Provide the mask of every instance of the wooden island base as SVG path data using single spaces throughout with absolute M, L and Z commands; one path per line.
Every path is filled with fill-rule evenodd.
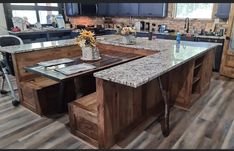
M 164 111 L 164 105 L 162 96 L 157 78 L 137 88 L 130 87 L 96 78 L 96 92 L 69 104 L 69 112 L 71 131 L 72 133 L 89 143 L 99 148 L 109 148 L 117 142 L 128 135 L 134 127 L 135 127 L 140 123 L 146 120 L 151 114 L 158 116 L 163 115 Z M 163 87 L 167 93 L 167 97 L 171 108 L 175 104 L 188 109 L 207 89 L 208 89 L 212 71 L 212 62 L 214 55 L 214 50 L 212 50 L 172 70 L 161 76 L 162 83 Z

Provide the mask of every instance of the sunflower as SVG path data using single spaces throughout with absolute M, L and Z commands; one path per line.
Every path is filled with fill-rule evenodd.
M 90 31 L 82 30 L 80 34 L 80 36 L 85 38 L 89 38 L 94 36 L 94 33 Z
M 85 46 L 89 45 L 93 47 L 95 47 L 96 40 L 94 36 L 95 35 L 94 33 L 90 31 L 82 30 L 80 33 L 80 34 L 76 39 L 77 44 L 81 47 L 85 47 Z

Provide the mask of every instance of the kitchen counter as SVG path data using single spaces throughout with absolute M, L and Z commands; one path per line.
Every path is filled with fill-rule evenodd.
M 103 79 L 114 82 L 133 87 L 137 87 L 155 78 L 172 69 L 197 56 L 219 45 L 213 43 L 195 42 L 181 42 L 180 48 L 177 50 L 176 44 L 174 40 L 167 40 L 159 39 L 151 41 L 147 40 L 147 38 L 137 38 L 135 45 L 127 45 L 121 44 L 121 36 L 115 35 L 106 35 L 104 36 L 98 36 L 97 38 L 100 43 L 126 47 L 132 48 L 145 49 L 156 51 L 161 51 L 159 53 L 149 56 L 124 64 L 108 69 L 95 73 L 94 76 Z M 55 48 L 76 45 L 74 38 L 69 40 L 64 40 L 45 42 L 28 44 L 13 46 L 4 47 L 0 47 L 0 51 L 9 53 L 14 54 L 27 52 L 34 51 L 38 51 L 53 48 Z
M 28 44 L 20 45 L 10 46 L 4 47 L 0 47 L 0 52 L 5 52 L 13 54 L 21 53 L 25 52 L 38 51 L 47 49 L 52 48 L 56 48 L 60 47 L 76 45 L 75 39 L 69 39 L 67 40 L 51 41 L 45 42 L 41 42 Z
M 195 35 L 195 37 L 199 38 L 203 38 L 216 39 L 221 39 L 223 40 L 227 37 L 225 36 L 211 36 L 199 35 Z
M 136 38 L 136 45 L 127 45 L 121 44 L 121 36 L 115 35 L 107 35 L 98 37 L 97 38 L 99 49 L 112 54 L 128 53 L 130 52 L 135 54 L 146 51 L 152 51 L 152 54 L 141 55 L 144 57 L 97 72 L 93 74 L 97 78 L 93 81 L 89 79 L 82 81 L 85 85 L 81 87 L 89 89 L 90 86 L 95 85 L 94 90 L 96 90 L 95 99 L 94 113 L 92 117 L 84 118 L 89 129 L 85 129 L 85 133 L 91 134 L 91 137 L 81 134 L 84 141 L 91 141 L 101 148 L 106 148 L 110 147 L 118 141 L 125 137 L 133 129 L 139 124 L 151 116 L 160 116 L 165 113 L 163 121 L 160 121 L 164 136 L 169 135 L 169 119 L 170 107 L 175 102 L 182 107 L 188 108 L 208 89 L 212 71 L 212 65 L 214 48 L 219 44 L 215 43 L 193 42 L 182 42 L 178 48 L 174 40 L 170 40 L 158 39 L 150 41 L 146 38 Z M 60 90 L 52 80 L 49 84 L 44 85 L 43 79 L 25 71 L 25 66 L 32 66 L 42 61 L 46 61 L 66 57 L 73 58 L 81 55 L 81 51 L 76 44 L 74 39 L 70 40 L 64 40 L 30 44 L 0 48 L 0 51 L 11 53 L 15 71 L 21 104 L 35 112 L 40 112 L 42 108 L 38 109 L 38 105 L 43 104 L 44 109 L 49 109 L 50 105 L 44 103 L 55 101 L 51 103 L 56 108 L 57 98 L 57 92 L 70 92 L 63 95 L 69 98 L 63 102 L 73 101 L 74 80 L 68 81 L 67 85 L 69 89 L 64 89 L 60 82 Z M 53 91 L 47 91 L 48 87 L 55 88 Z M 71 110 L 71 116 L 76 115 Z M 93 132 L 97 132 L 95 135 L 93 138 Z M 115 52 L 110 51 L 115 48 Z M 54 98 L 47 100 L 44 98 Z M 78 113 L 82 114 L 81 109 Z
M 174 104 L 182 108 L 189 109 L 195 101 L 204 94 L 208 90 L 212 73 L 212 65 L 214 58 L 215 47 L 220 44 L 214 43 L 200 42 L 182 41 L 180 45 L 176 45 L 176 41 L 172 40 L 158 39 L 149 41 L 148 38 L 136 38 L 136 45 L 127 45 L 121 44 L 121 37 L 114 35 L 98 37 L 99 45 L 109 50 L 117 50 L 138 52 L 148 50 L 153 50 L 154 54 L 147 55 L 144 57 L 127 63 L 116 66 L 94 73 L 96 80 L 96 96 L 98 111 L 96 120 L 98 121 L 97 125 L 99 132 L 96 140 L 98 145 L 101 147 L 109 147 L 118 141 L 115 139 L 121 136 L 124 137 L 141 122 L 147 120 L 148 117 L 155 116 L 160 120 L 162 132 L 164 136 L 168 136 L 171 128 L 169 122 L 170 109 Z M 96 129 L 90 129 L 91 133 Z M 85 138 L 86 141 L 91 139 Z
M 115 82 L 133 87 L 137 87 L 155 78 L 189 60 L 197 56 L 218 45 L 213 43 L 196 42 L 182 42 L 179 49 L 176 48 L 175 40 L 168 40 L 158 39 L 155 41 L 150 41 L 145 38 L 137 38 L 137 41 L 135 45 L 129 45 L 121 44 L 121 37 L 117 35 L 106 35 L 104 36 L 98 36 L 98 42 L 105 44 L 111 44 L 111 45 L 127 47 L 131 48 L 146 49 L 156 51 L 160 51 L 160 53 L 156 54 L 140 59 L 121 65 L 105 70 L 95 73 L 94 76 L 100 78 L 114 82 Z M 13 54 L 34 51 L 38 51 L 53 48 L 68 46 L 76 45 L 74 38 L 69 40 L 64 40 L 45 42 L 28 44 L 12 46 L 4 47 L 0 47 L 0 51 L 9 53 Z
M 23 31 L 17 32 L 13 32 L 9 31 L 10 34 L 20 35 L 21 34 L 33 34 L 37 33 L 50 32 L 56 32 L 67 31 L 71 31 L 74 29 L 65 28 L 61 29 L 57 28 L 43 28 L 41 29 L 30 29 Z
M 105 35 L 101 36 L 97 36 L 97 41 L 100 43 L 105 44 L 109 44 L 117 46 L 121 46 L 131 48 L 142 49 L 149 50 L 158 51 L 157 46 L 156 48 L 156 43 L 153 42 L 148 40 L 148 38 L 139 38 L 141 37 L 136 38 L 137 40 L 136 44 L 132 45 L 126 45 L 122 43 L 122 36 L 118 35 Z M 164 46 L 160 46 L 161 48 Z
M 225 36 L 208 36 L 196 34 L 191 36 L 194 38 L 206 38 L 209 39 L 207 38 L 212 39 L 225 39 Z M 156 31 L 157 32 L 153 32 L 153 34 L 160 35 L 171 36 L 175 36 L 175 38 L 177 33 L 175 32 L 165 33 L 167 32 L 163 33 Z M 147 31 L 140 31 L 137 33 L 150 33 Z M 182 35 L 182 37 L 186 37 L 186 35 Z
M 225 36 L 208 36 L 196 34 L 191 36 L 194 38 L 206 38 L 209 39 L 207 38 L 212 39 L 225 39 Z M 165 33 L 167 32 L 163 33 L 157 31 L 152 33 L 158 35 L 162 35 L 175 36 L 175 38 L 177 33 L 175 32 Z M 140 31 L 137 33 L 150 33 L 147 31 Z M 185 37 L 187 36 L 185 35 L 181 35 Z
M 120 65 L 98 72 L 94 73 L 94 76 L 98 78 L 117 83 L 136 88 L 175 68 L 184 63 L 204 53 L 219 45 L 216 43 L 192 42 L 181 42 L 179 49 L 176 46 L 176 41 L 172 40 L 166 40 L 158 39 L 154 41 L 150 41 L 145 38 L 137 38 L 137 45 L 129 45 L 119 44 L 120 38 L 119 36 L 107 35 L 109 36 L 103 36 L 102 40 L 99 40 L 100 43 L 106 44 L 110 44 L 118 46 L 122 46 L 134 48 L 151 49 L 151 50 L 160 51 L 159 53 L 155 54 L 133 61 Z

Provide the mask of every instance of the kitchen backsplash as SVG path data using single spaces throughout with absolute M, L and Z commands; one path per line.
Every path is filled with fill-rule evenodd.
M 155 23 L 157 28 L 157 25 L 161 24 L 165 24 L 167 25 L 169 29 L 173 29 L 177 31 L 183 31 L 184 27 L 184 20 L 182 19 L 174 19 L 173 14 L 173 3 L 169 3 L 168 8 L 168 14 L 166 18 L 155 18 L 135 17 L 112 17 L 113 22 L 116 24 L 123 23 L 127 25 L 129 24 L 133 24 L 138 21 L 143 21 L 153 23 Z M 104 17 L 89 17 L 81 16 L 79 17 L 70 17 L 70 20 L 73 25 L 80 25 L 78 24 L 87 25 L 99 25 L 104 23 Z M 213 13 L 213 19 L 209 20 L 194 19 L 190 19 L 190 30 L 194 27 L 196 28 L 199 33 L 201 29 L 205 29 L 207 23 L 213 23 L 215 18 L 216 20 L 217 18 L 215 15 L 215 14 L 217 10 L 217 4 L 214 4 Z M 216 30 L 218 31 L 220 27 L 222 27 L 226 28 L 227 24 L 227 22 L 220 19 L 219 20 L 219 24 L 216 25 Z

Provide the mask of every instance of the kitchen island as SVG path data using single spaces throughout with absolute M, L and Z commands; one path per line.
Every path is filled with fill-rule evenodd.
M 212 70 L 212 64 L 214 56 L 214 52 L 218 44 L 201 42 L 182 42 L 177 46 L 174 40 L 168 40 L 158 39 L 150 41 L 145 38 L 137 38 L 135 45 L 129 45 L 121 44 L 121 37 L 116 35 L 97 36 L 97 46 L 101 52 L 108 52 L 113 55 L 118 52 L 136 54 L 140 56 L 138 59 L 110 67 L 93 74 L 96 79 L 96 92 L 87 95 L 77 100 L 74 100 L 74 85 L 72 81 L 67 81 L 65 95 L 69 101 L 73 100 L 69 105 L 69 113 L 71 132 L 81 138 L 99 148 L 109 148 L 119 140 L 124 137 L 139 124 L 147 119 L 150 115 L 161 117 L 161 123 L 164 136 L 169 135 L 169 117 L 170 109 L 174 104 L 182 108 L 188 109 L 199 97 L 205 93 L 209 86 Z M 37 106 L 41 105 L 48 112 L 54 108 L 58 97 L 58 82 L 41 76 L 26 72 L 24 68 L 35 65 L 39 62 L 66 57 L 73 58 L 78 56 L 82 53 L 73 38 L 72 40 L 65 40 L 31 44 L 1 48 L 0 51 L 12 54 L 12 56 L 21 103 L 26 107 L 39 114 L 42 112 Z M 85 89 L 91 83 L 89 79 L 85 81 L 86 84 Z M 43 100 L 39 105 L 37 100 Z
M 189 108 L 199 97 L 205 93 L 209 86 L 212 70 L 212 66 L 215 48 L 219 45 L 214 43 L 194 42 L 183 42 L 178 46 L 175 41 L 169 40 L 163 40 L 159 39 L 150 41 L 145 38 L 136 38 L 136 45 L 127 45 L 121 44 L 121 37 L 113 35 L 98 37 L 99 44 L 98 47 L 112 50 L 137 51 L 139 52 L 147 50 L 155 51 L 157 53 L 126 63 L 113 67 L 94 73 L 96 80 L 96 92 L 82 99 L 70 104 L 70 118 L 71 130 L 73 134 L 100 148 L 108 148 L 124 137 L 140 123 L 144 121 L 151 115 L 155 115 L 161 117 L 161 125 L 164 136 L 169 136 L 169 118 L 170 108 L 175 104 L 183 108 Z M 85 101 L 90 102 L 85 105 Z M 92 101 L 92 107 L 90 104 Z

